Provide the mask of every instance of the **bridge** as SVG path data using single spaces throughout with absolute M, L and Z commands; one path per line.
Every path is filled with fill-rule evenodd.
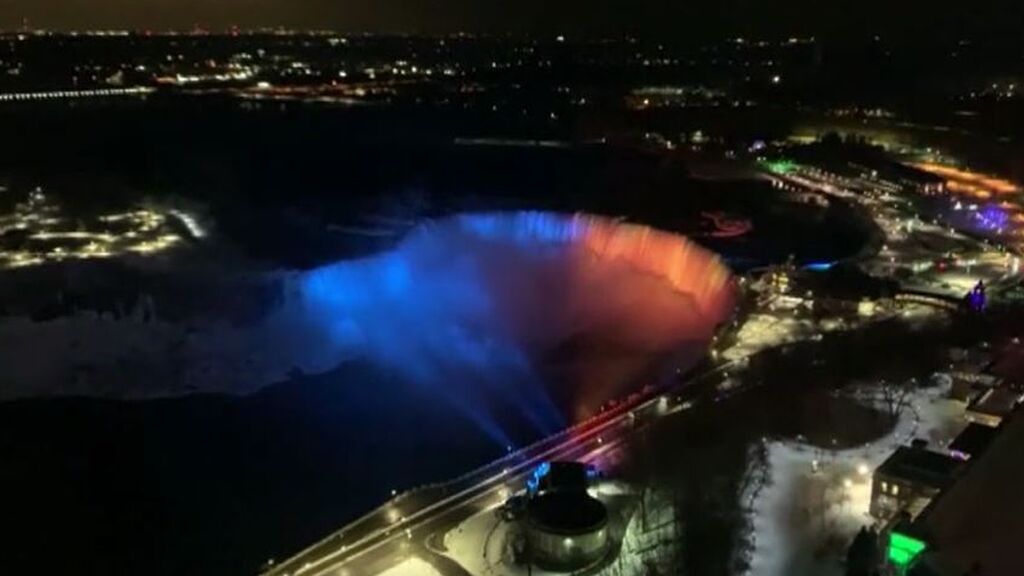
M 949 294 L 935 292 L 919 289 L 914 289 L 902 288 L 895 296 L 895 300 L 899 302 L 911 302 L 948 310 L 959 310 L 963 308 L 963 299 Z
M 153 93 L 156 89 L 149 87 L 130 87 L 128 88 L 104 88 L 81 90 L 0 93 L 0 102 L 39 101 L 55 99 L 73 99 L 130 96 L 139 96 Z

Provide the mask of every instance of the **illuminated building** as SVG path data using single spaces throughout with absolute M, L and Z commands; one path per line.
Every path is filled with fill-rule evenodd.
M 985 285 L 980 280 L 971 291 L 965 297 L 967 305 L 972 311 L 979 312 L 983 311 L 985 309 L 987 302 Z
M 569 572 L 584 569 L 601 561 L 609 551 L 608 514 L 604 504 L 587 494 L 588 473 L 586 465 L 573 462 L 542 463 L 528 481 L 528 490 L 531 496 L 527 504 L 525 521 L 527 561 L 546 570 Z
M 568 572 L 585 568 L 601 561 L 608 554 L 607 511 L 602 503 L 584 493 L 550 493 L 536 497 L 527 504 L 527 519 L 528 561 L 539 567 L 550 570 Z
M 915 446 L 899 448 L 876 469 L 873 479 L 870 513 L 876 518 L 889 519 L 902 512 L 914 518 L 944 489 L 952 483 L 962 466 L 962 462 L 950 456 Z
M 1024 574 L 1024 556 L 1019 550 L 1020 536 L 1024 531 L 1024 499 L 1020 496 L 1024 481 L 1024 460 L 1020 456 L 1024 446 L 1024 418 L 1014 416 L 1005 423 L 985 449 L 965 463 L 963 473 L 946 489 L 911 523 L 898 526 L 889 542 L 889 562 L 899 573 L 911 576 L 962 576 L 966 574 L 986 574 L 999 575 Z
M 890 532 L 887 550 L 887 560 L 899 570 L 905 570 L 927 547 L 925 542 L 911 536 L 896 531 Z

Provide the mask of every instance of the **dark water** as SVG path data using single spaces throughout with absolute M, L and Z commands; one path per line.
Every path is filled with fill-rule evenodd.
M 7 533 L 1 566 L 4 573 L 39 573 L 33 569 L 43 559 L 46 573 L 113 574 L 235 574 L 256 572 L 260 561 L 298 550 L 388 497 L 389 491 L 449 477 L 502 452 L 449 405 L 437 402 L 430 391 L 406 385 L 369 366 L 351 363 L 328 375 L 280 384 L 248 398 L 197 397 L 139 403 L 75 400 L 14 402 L 0 405 L 0 490 Z
M 158 97 L 143 103 L 127 102 L 114 106 L 6 108 L 0 111 L 0 123 L 20 137 L 0 141 L 0 175 L 16 187 L 44 186 L 70 208 L 128 204 L 143 198 L 182 197 L 208 206 L 220 232 L 244 247 L 250 255 L 286 265 L 305 267 L 381 249 L 394 239 L 354 238 L 337 231 L 341 228 L 373 225 L 382 218 L 401 221 L 478 209 L 539 209 L 589 212 L 630 218 L 688 234 L 702 228 L 701 211 L 719 211 L 755 221 L 752 235 L 729 242 L 699 240 L 737 260 L 766 261 L 789 254 L 808 259 L 857 252 L 863 232 L 842 208 L 819 209 L 787 201 L 765 184 L 690 180 L 687 159 L 676 154 L 647 152 L 630 145 L 586 145 L 594 136 L 629 134 L 621 119 L 568 115 L 557 123 L 510 118 L 487 111 L 389 107 L 345 109 L 270 106 L 248 111 L 229 99 Z M 580 144 L 571 148 L 456 146 L 456 138 L 488 136 L 558 140 Z M 720 130 L 735 130 L 736 114 L 718 121 Z

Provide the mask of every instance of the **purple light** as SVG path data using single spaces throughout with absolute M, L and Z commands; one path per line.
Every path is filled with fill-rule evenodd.
M 969 308 L 974 311 L 979 312 L 983 311 L 985 308 L 987 303 L 986 290 L 983 282 L 979 281 L 976 285 L 966 296 L 966 301 Z
M 997 205 L 991 204 L 981 210 L 974 213 L 975 217 L 984 229 L 1000 231 L 1006 227 L 1009 221 L 1009 216 Z

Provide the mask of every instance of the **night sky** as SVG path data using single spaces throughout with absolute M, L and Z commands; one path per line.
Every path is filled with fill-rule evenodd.
M 543 0 L 1 0 L 0 5 L 0 28 L 16 29 L 26 17 L 31 26 L 54 29 L 127 28 L 140 30 L 191 29 L 195 24 L 214 29 L 279 26 L 347 31 L 434 33 L 468 31 L 599 36 L 628 33 L 673 38 L 720 36 L 726 34 L 773 36 L 799 34 L 838 35 L 887 34 L 909 38 L 974 36 L 993 33 L 1021 33 L 1024 29 L 1024 2 L 1015 0 Z

